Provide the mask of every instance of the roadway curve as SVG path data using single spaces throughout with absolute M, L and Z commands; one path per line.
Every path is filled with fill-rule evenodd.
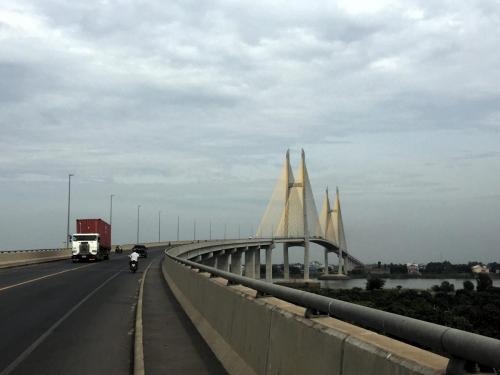
M 141 259 L 139 272 L 133 274 L 128 271 L 128 257 L 124 254 L 113 254 L 109 261 L 73 264 L 69 261 L 61 261 L 0 270 L 0 375 L 15 374 L 130 374 L 133 369 L 133 344 L 135 313 L 139 283 L 145 268 L 151 262 L 158 268 L 164 247 L 150 250 L 148 259 Z M 146 279 L 159 276 L 153 266 Z M 147 282 L 145 292 L 147 296 L 152 295 L 147 286 L 157 282 L 152 280 Z M 151 360 L 156 361 L 156 353 L 148 356 Z M 154 296 L 164 300 L 168 295 L 158 295 Z M 181 318 L 188 321 L 187 316 Z

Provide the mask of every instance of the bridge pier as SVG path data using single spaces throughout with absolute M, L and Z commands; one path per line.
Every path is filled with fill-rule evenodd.
M 338 273 L 339 275 L 343 275 L 345 274 L 344 269 L 344 258 L 343 254 L 341 250 L 339 250 L 338 261 Z
M 254 277 L 256 279 L 260 279 L 260 265 L 261 249 L 259 245 L 255 250 L 254 261 L 255 266 Z
M 242 274 L 241 269 L 241 263 L 243 250 L 239 249 L 235 249 L 231 255 L 231 272 L 240 275 Z
M 309 246 L 309 241 L 307 237 L 304 242 L 304 280 L 308 280 L 310 279 L 309 270 Z
M 354 269 L 354 265 L 353 263 L 347 255 L 346 256 L 344 262 L 344 269 L 346 274 Z
M 326 249 L 324 249 L 324 275 L 328 275 L 328 250 Z
M 207 266 L 211 267 L 215 267 L 215 258 L 213 252 L 209 252 L 211 253 L 206 253 L 201 256 L 201 263 Z
M 216 268 L 217 264 L 216 266 L 216 258 L 213 256 L 212 256 L 208 258 L 204 261 L 207 266 Z
M 255 272 L 255 249 L 248 248 L 245 252 L 245 276 L 250 278 L 254 278 Z
M 287 243 L 283 243 L 283 251 L 284 271 L 284 279 L 287 280 L 290 278 L 289 267 L 289 248 Z
M 274 246 L 275 245 L 271 245 L 265 248 L 266 258 L 266 281 L 268 282 L 272 282 L 272 250 Z
M 223 271 L 229 272 L 229 254 L 225 253 L 225 251 L 223 251 L 218 255 L 217 260 L 217 268 Z

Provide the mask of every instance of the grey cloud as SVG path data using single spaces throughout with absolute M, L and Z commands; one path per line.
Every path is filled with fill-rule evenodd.
M 135 204 L 143 203 L 146 228 L 148 214 L 162 206 L 166 212 L 182 215 L 186 223 L 196 216 L 200 222 L 240 222 L 256 226 L 283 162 L 284 151 L 290 147 L 295 161 L 301 146 L 306 149 L 310 177 L 318 196 L 325 185 L 340 185 L 345 198 L 346 226 L 355 253 L 371 261 L 372 251 L 403 260 L 396 243 L 418 241 L 404 226 L 405 220 L 417 225 L 425 213 L 419 207 L 426 201 L 434 216 L 428 222 L 450 222 L 443 236 L 467 231 L 438 202 L 456 206 L 456 212 L 467 212 L 478 196 L 490 196 L 500 183 L 490 172 L 499 166 L 495 151 L 500 145 L 493 135 L 498 128 L 498 61 L 497 3 L 407 1 L 376 11 L 346 9 L 344 4 L 295 2 L 288 3 L 211 1 L 207 2 L 80 2 L 53 0 L 32 2 L 27 0 L 0 6 L 20 18 L 15 22 L 1 17 L 0 27 L 0 134 L 0 205 L 7 208 L 0 215 L 1 229 L 8 221 L 22 222 L 19 212 L 27 212 L 38 200 L 37 213 L 50 212 L 50 219 L 40 228 L 54 235 L 43 238 L 44 246 L 58 242 L 64 234 L 55 223 L 65 214 L 66 173 L 75 172 L 75 215 L 98 213 L 105 216 L 109 192 L 117 193 L 116 239 L 128 240 L 127 226 L 133 225 Z M 490 244 L 496 232 L 484 229 L 486 254 L 495 254 Z M 447 244 L 437 238 L 421 246 L 428 253 Z M 386 224 L 398 234 L 392 242 L 383 237 Z M 11 237 L 1 247 L 30 246 Z M 466 251 L 457 237 L 453 245 L 465 257 Z M 497 224 L 494 218 L 483 226 L 492 229 Z M 38 223 L 30 221 L 26 227 L 35 231 Z M 394 199 L 399 207 L 386 208 Z

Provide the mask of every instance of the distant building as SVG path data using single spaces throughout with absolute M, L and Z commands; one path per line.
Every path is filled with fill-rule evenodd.
M 471 267 L 472 272 L 476 274 L 481 273 L 489 273 L 489 268 L 487 266 L 481 265 L 476 265 Z
M 416 274 L 416 275 L 420 274 L 419 265 L 415 263 L 407 263 L 407 268 L 408 274 Z
M 376 274 L 374 275 L 380 274 L 378 275 L 388 274 L 390 273 L 390 269 L 386 265 L 376 264 L 370 264 L 364 266 L 365 271 L 370 274 Z

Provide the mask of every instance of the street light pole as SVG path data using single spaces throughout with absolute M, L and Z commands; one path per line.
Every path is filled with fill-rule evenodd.
M 194 219 L 193 226 L 193 240 L 196 240 L 196 219 Z
M 161 209 L 158 213 L 158 242 L 161 242 Z
M 112 232 L 112 216 L 113 204 L 113 200 L 114 194 L 110 194 L 110 217 L 109 222 L 111 229 L 111 234 Z M 112 239 L 111 242 L 112 244 Z
M 179 241 L 179 237 L 180 223 L 180 218 L 178 215 L 177 226 L 177 241 Z
M 213 239 L 212 238 L 212 224 L 210 219 L 209 221 L 209 240 Z
M 226 232 L 227 226 L 228 225 L 224 224 L 224 240 L 226 240 Z
M 139 243 L 139 237 L 140 223 L 140 219 L 139 212 L 141 205 L 138 205 L 137 208 L 137 242 L 135 243 Z
M 70 247 L 69 246 L 69 234 L 70 216 L 70 212 L 71 184 L 71 177 L 75 175 L 72 174 L 68 174 L 68 205 L 67 220 L 67 224 L 66 243 L 66 248 Z

